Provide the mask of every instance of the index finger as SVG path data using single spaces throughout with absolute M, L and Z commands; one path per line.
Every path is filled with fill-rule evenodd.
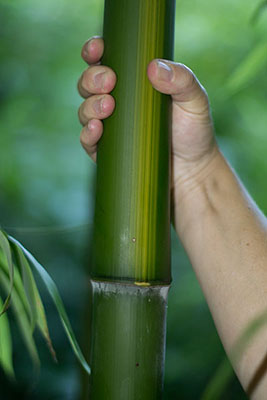
M 91 38 L 83 45 L 81 54 L 84 61 L 88 63 L 89 64 L 95 64 L 99 63 L 104 51 L 104 42 L 102 38 L 98 36 L 95 36 Z

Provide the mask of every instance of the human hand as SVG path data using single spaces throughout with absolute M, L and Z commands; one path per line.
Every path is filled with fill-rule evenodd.
M 153 87 L 160 92 L 171 95 L 173 100 L 172 127 L 172 189 L 190 186 L 190 181 L 196 176 L 204 172 L 218 151 L 213 133 L 213 127 L 208 98 L 205 90 L 190 69 L 181 64 L 163 60 L 152 60 L 148 66 L 147 73 Z M 85 98 L 79 109 L 79 118 L 83 127 L 80 138 L 83 147 L 92 159 L 96 160 L 97 143 L 103 133 L 103 125 L 101 120 L 111 115 L 115 107 L 114 98 L 109 94 L 116 85 L 116 74 L 109 68 L 99 64 L 104 50 L 104 44 L 103 39 L 94 37 L 86 42 L 82 49 L 82 57 L 89 64 L 89 68 L 84 71 L 78 83 L 78 89 L 81 96 Z
M 98 37 L 93 37 L 84 44 L 81 55 L 84 60 L 89 64 L 89 68 L 86 69 L 81 76 L 78 82 L 78 90 L 80 94 L 85 100 L 79 108 L 78 113 L 80 122 L 83 126 L 80 137 L 81 143 L 85 150 L 92 159 L 96 161 L 97 144 L 103 132 L 103 125 L 101 121 L 111 115 L 115 107 L 115 102 L 113 97 L 109 94 L 115 86 L 116 82 L 116 74 L 108 67 L 100 65 L 100 60 L 103 54 L 104 48 L 104 40 Z

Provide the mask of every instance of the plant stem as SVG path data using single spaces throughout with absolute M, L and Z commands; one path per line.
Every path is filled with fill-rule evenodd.
M 94 258 L 91 267 L 93 294 L 93 313 L 91 354 L 90 358 L 92 370 L 89 400 L 153 400 L 161 398 L 163 386 L 167 295 L 171 280 L 170 261 L 170 198 L 169 194 L 170 160 L 170 130 L 171 104 L 169 96 L 162 95 L 153 88 L 147 77 L 147 65 L 155 58 L 172 59 L 175 0 L 105 0 L 104 32 L 105 50 L 103 64 L 111 67 L 117 73 L 117 85 L 112 93 L 116 102 L 116 110 L 104 123 L 104 134 L 98 146 L 96 197 L 94 233 Z
M 152 86 L 147 77 L 147 65 L 155 58 L 172 58 L 173 48 L 174 16 L 174 0 L 106 0 L 105 5 L 104 30 L 105 52 L 102 62 L 114 69 L 117 75 L 117 84 L 112 94 L 116 101 L 116 108 L 112 116 L 104 122 L 104 134 L 100 141 L 98 149 L 98 158 L 94 236 L 94 261 L 91 272 L 93 279 L 124 280 L 169 284 L 171 278 L 170 267 L 170 204 L 169 190 L 170 144 L 169 125 L 171 108 L 170 97 L 159 93 Z
M 93 281 L 93 299 L 94 303 L 92 344 L 93 348 L 91 359 L 92 377 L 90 399 L 116 399 L 153 400 L 160 399 L 162 394 L 165 351 L 165 328 L 167 297 L 169 287 L 156 286 L 147 288 L 121 283 L 106 283 Z

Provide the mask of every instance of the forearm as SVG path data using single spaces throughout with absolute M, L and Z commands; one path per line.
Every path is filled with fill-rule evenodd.
M 176 186 L 174 193 L 175 205 L 175 227 L 187 252 L 207 300 L 220 336 L 227 352 L 231 355 L 231 350 L 234 344 L 246 329 L 250 322 L 260 315 L 267 307 L 267 237 L 266 220 L 253 201 L 246 192 L 220 153 L 217 153 L 209 164 L 201 169 L 199 173 L 180 184 Z M 261 363 L 266 355 L 267 345 L 267 328 L 263 328 L 251 341 L 249 346 L 244 351 L 235 368 L 241 382 L 245 389 L 249 387 Z M 254 399 L 264 399 L 267 392 L 267 376 L 264 375 L 251 396 Z

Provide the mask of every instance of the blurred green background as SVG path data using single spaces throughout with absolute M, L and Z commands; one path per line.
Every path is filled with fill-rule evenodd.
M 103 0 L 80 0 L 73 2 L 66 0 L 0 0 L 0 225 L 18 239 L 39 259 L 57 283 L 75 332 L 81 340 L 85 316 L 86 294 L 88 286 L 87 268 L 93 211 L 95 165 L 86 156 L 79 143 L 80 128 L 77 117 L 77 110 L 81 101 L 76 90 L 76 82 L 85 65 L 80 56 L 81 46 L 89 36 L 102 33 Z M 267 212 L 266 185 L 267 161 L 267 111 L 267 7 L 254 0 L 226 0 L 219 2 L 208 0 L 179 0 L 176 7 L 176 36 L 175 59 L 191 67 L 209 93 L 218 140 L 222 149 L 263 211 Z M 169 297 L 165 389 L 165 399 L 197 400 L 225 356 L 204 299 L 189 262 L 176 235 L 172 232 L 172 249 L 173 283 Z M 0 370 L 0 399 L 75 400 L 79 391 L 79 370 L 54 308 L 47 295 L 43 292 L 52 339 L 59 359 L 59 364 L 54 364 L 42 339 L 36 336 L 42 362 L 39 380 L 33 374 L 31 363 L 9 311 L 14 343 L 14 362 L 18 383 L 11 385 Z M 247 398 L 234 377 L 222 398 L 229 400 Z

